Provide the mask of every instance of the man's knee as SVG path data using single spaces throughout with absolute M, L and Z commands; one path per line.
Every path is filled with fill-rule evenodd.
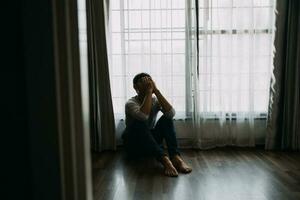
M 161 117 L 158 121 L 159 124 L 166 126 L 173 126 L 174 124 L 173 119 L 171 118 L 169 118 L 163 115 L 162 117 L 161 115 Z
M 130 128 L 135 130 L 142 131 L 148 131 L 149 128 L 146 121 L 135 120 L 131 125 L 131 126 Z

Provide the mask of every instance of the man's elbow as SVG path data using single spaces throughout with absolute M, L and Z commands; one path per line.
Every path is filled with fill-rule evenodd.
M 171 110 L 165 113 L 164 112 L 165 117 L 170 118 L 170 119 L 174 118 L 174 117 L 176 113 L 174 109 L 175 108 L 171 108 Z

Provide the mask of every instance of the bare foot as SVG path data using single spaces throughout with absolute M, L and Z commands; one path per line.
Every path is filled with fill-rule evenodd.
M 178 173 L 176 169 L 173 165 L 169 158 L 167 156 L 163 156 L 161 163 L 163 164 L 164 168 L 164 174 L 167 176 L 173 177 L 177 177 L 178 175 Z
M 179 155 L 177 155 L 172 158 L 172 162 L 175 167 L 179 172 L 186 173 L 190 173 L 192 170 L 192 168 L 187 165 L 182 159 Z

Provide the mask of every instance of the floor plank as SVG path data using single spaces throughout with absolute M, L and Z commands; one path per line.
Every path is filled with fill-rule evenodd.
M 164 199 L 168 200 L 172 199 L 189 200 L 195 199 L 204 200 L 230 199 L 253 200 L 293 200 L 300 199 L 300 156 L 299 152 L 280 152 L 266 151 L 261 149 L 243 148 L 217 148 L 212 150 L 182 150 L 182 156 L 193 168 L 193 172 L 187 175 L 181 174 L 176 178 L 166 177 L 163 175 L 162 166 L 153 159 L 145 159 L 137 161 L 128 160 L 121 149 L 115 152 L 104 152 L 93 155 L 93 184 L 94 200 L 108 200 L 112 199 L 121 200 L 134 199 L 138 200 L 157 199 Z

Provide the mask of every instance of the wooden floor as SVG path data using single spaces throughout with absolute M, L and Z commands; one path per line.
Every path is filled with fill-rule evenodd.
M 300 199 L 300 154 L 295 152 L 273 152 L 255 149 L 243 148 L 218 148 L 218 149 L 202 151 L 198 150 L 182 150 L 182 156 L 193 168 L 193 172 L 187 175 L 181 174 L 176 178 L 166 177 L 162 174 L 162 167 L 152 159 L 147 159 L 139 161 L 130 161 L 125 158 L 122 149 L 115 152 L 105 152 L 93 155 L 93 168 L 94 200 L 98 200 L 102 199 L 107 200 L 111 199 L 124 200 L 131 199 L 144 200 L 149 199 L 162 200 L 160 199 L 172 200 L 176 199 L 183 200 L 228 200 L 289 200 Z

